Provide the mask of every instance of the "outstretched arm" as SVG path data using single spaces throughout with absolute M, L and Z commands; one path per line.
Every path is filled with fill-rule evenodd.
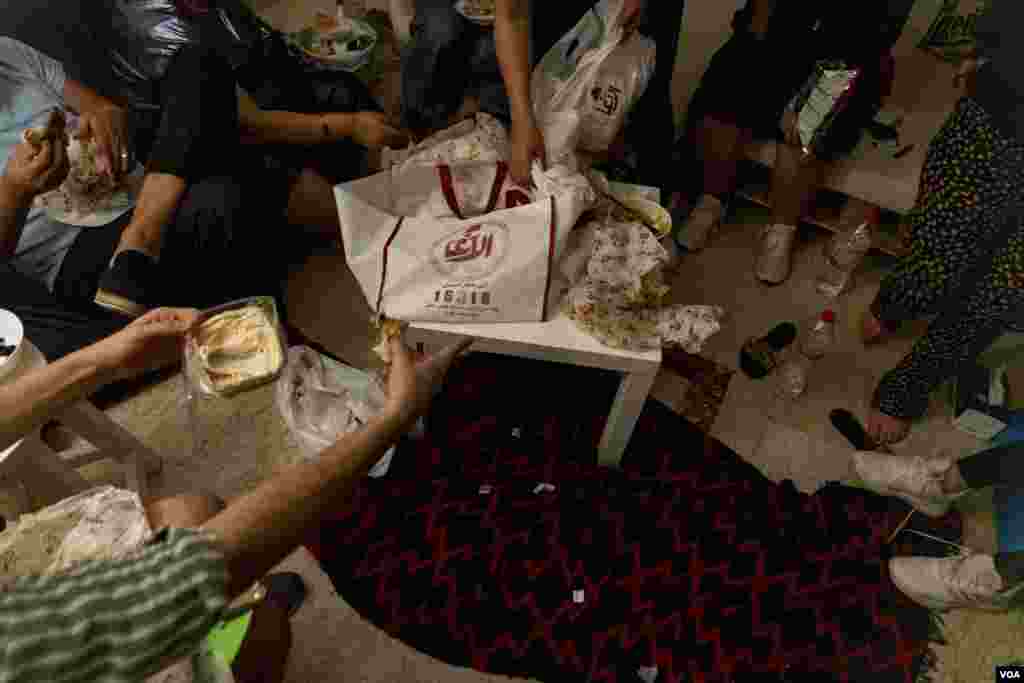
M 214 533 L 227 557 L 230 577 L 229 594 L 236 595 L 247 589 L 297 547 L 330 511 L 337 511 L 348 503 L 353 490 L 371 468 L 426 409 L 455 356 L 470 344 L 468 339 L 415 366 L 410 352 L 398 337 L 392 340 L 392 364 L 388 392 L 388 405 L 383 414 L 361 431 L 346 436 L 322 452 L 316 462 L 292 466 L 266 481 L 251 493 L 233 501 L 203 528 Z
M 254 144 L 282 143 L 309 146 L 349 139 L 368 147 L 401 147 L 408 143 L 408 135 L 389 123 L 384 114 L 373 112 L 307 114 L 276 110 L 264 110 L 243 90 L 239 89 L 239 113 L 243 143 Z

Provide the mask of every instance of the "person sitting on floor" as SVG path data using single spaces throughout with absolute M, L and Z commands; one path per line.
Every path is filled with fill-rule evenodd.
M 282 245 L 266 240 L 262 224 L 276 231 L 290 224 L 317 238 L 338 242 L 340 232 L 330 184 L 315 172 L 285 168 L 267 154 L 242 155 L 233 76 L 221 58 L 211 51 L 185 50 L 177 56 L 162 85 L 170 92 L 188 93 L 188 97 L 168 96 L 135 210 L 100 226 L 85 229 L 56 222 L 44 209 L 33 207 L 35 197 L 54 186 L 49 169 L 64 163 L 49 146 L 42 154 L 20 142 L 24 128 L 44 123 L 54 108 L 70 108 L 80 115 L 79 134 L 95 137 L 110 166 L 122 155 L 108 153 L 130 144 L 124 110 L 66 75 L 60 64 L 26 45 L 9 38 L 0 38 L 0 90 L 7 105 L 0 105 L 0 141 L 6 156 L 33 176 L 20 184 L 9 175 L 2 179 L 5 222 L 0 229 L 0 303 L 25 321 L 27 335 L 50 361 L 108 335 L 128 322 L 122 314 L 136 315 L 160 299 L 180 305 L 208 306 L 241 294 L 278 286 L 277 278 L 268 283 L 266 274 L 282 263 Z M 299 136 L 306 125 L 321 137 L 324 119 L 244 108 L 243 125 L 249 138 Z M 355 115 L 339 115 L 328 122 L 338 133 L 370 142 L 382 128 Z M 93 300 L 110 304 L 111 313 L 93 307 Z M 283 248 L 295 248 L 293 238 Z M 226 267 L 232 277 L 221 277 Z
M 392 359 L 385 410 L 361 431 L 344 436 L 314 462 L 290 466 L 224 507 L 211 497 L 195 496 L 149 506 L 150 523 L 159 530 L 139 552 L 121 560 L 83 563 L 68 573 L 42 577 L 23 577 L 8 585 L 0 584 L 0 679 L 14 683 L 60 680 L 69 683 L 115 680 L 139 681 L 196 652 L 211 630 L 220 622 L 232 599 L 250 588 L 306 539 L 325 515 L 350 500 L 354 487 L 427 409 L 454 358 L 470 344 L 468 339 L 417 363 L 400 337 L 391 341 Z M 103 384 L 177 362 L 185 331 L 196 321 L 198 310 L 158 309 L 138 319 L 112 336 L 0 386 L 0 451 Z M 304 593 L 300 580 L 279 576 L 266 579 L 271 599 L 257 609 L 235 668 L 241 682 L 280 680 L 288 651 L 287 615 L 296 608 Z
M 993 486 L 1019 486 L 1024 483 L 1024 445 L 1015 443 L 987 450 L 957 461 L 947 455 L 934 458 L 863 451 L 854 454 L 853 461 L 857 474 L 868 488 L 882 495 L 896 496 L 908 502 L 918 511 L 930 517 L 942 517 L 957 499 L 971 491 Z M 894 582 L 906 595 L 925 607 L 942 610 L 963 607 L 991 610 L 1004 610 L 1009 608 L 1024 586 L 1024 551 L 995 554 L 974 553 L 945 558 L 910 557 L 890 559 L 890 573 Z
M 688 131 L 681 143 L 695 148 L 703 169 L 701 192 L 689 217 L 679 211 L 684 192 L 676 192 L 671 199 L 679 244 L 690 251 L 700 251 L 719 225 L 736 188 L 738 163 L 743 159 L 745 146 L 755 138 L 776 140 L 771 195 L 772 219 L 762 231 L 755 269 L 757 279 L 769 284 L 783 283 L 791 270 L 791 253 L 799 220 L 805 213 L 826 164 L 849 153 L 860 139 L 862 127 L 874 116 L 882 96 L 882 58 L 889 51 L 888 35 L 884 28 L 887 4 L 878 0 L 867 3 L 807 3 L 794 0 L 751 0 L 734 15 L 734 34 L 714 56 L 691 102 Z M 841 59 L 846 65 L 862 69 L 851 103 L 834 123 L 823 152 L 816 158 L 805 153 L 798 141 L 795 116 L 785 109 L 810 76 L 817 61 Z

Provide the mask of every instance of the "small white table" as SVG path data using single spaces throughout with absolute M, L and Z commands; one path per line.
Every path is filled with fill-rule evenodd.
M 609 415 L 599 447 L 598 459 L 601 465 L 618 467 L 662 362 L 661 349 L 639 353 L 607 347 L 578 328 L 574 322 L 561 313 L 557 319 L 544 323 L 487 324 L 411 323 L 406 333 L 407 341 L 418 346 L 421 350 L 442 348 L 459 337 L 468 336 L 475 338 L 472 350 L 616 371 L 623 376 Z
M 75 469 L 108 458 L 117 461 L 124 469 L 128 487 L 144 498 L 147 493 L 147 474 L 159 471 L 162 463 L 158 455 L 88 401 L 80 401 L 53 418 L 97 448 L 69 459 L 54 452 L 42 439 L 39 429 L 0 452 L 0 486 L 7 483 L 17 485 L 19 514 L 31 511 L 33 507 L 28 492 L 44 506 L 54 503 L 88 489 L 91 485 Z M 46 365 L 45 357 L 26 339 L 16 368 L 0 382 L 7 382 Z

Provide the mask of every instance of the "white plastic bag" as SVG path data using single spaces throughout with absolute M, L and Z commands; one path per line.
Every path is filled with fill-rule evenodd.
M 384 148 L 382 156 L 382 169 L 400 165 L 422 164 L 432 166 L 438 163 L 456 164 L 464 162 L 495 162 L 509 159 L 509 143 L 507 131 L 501 122 L 487 113 L 478 112 L 473 119 L 467 119 L 437 133 L 414 145 L 402 150 Z
M 276 386 L 276 402 L 280 413 L 291 431 L 303 447 L 308 460 L 315 460 L 322 451 L 335 443 L 342 435 L 358 431 L 384 409 L 386 397 L 383 383 L 378 377 L 334 361 L 305 346 L 296 346 L 288 350 L 288 361 L 281 377 Z M 388 472 L 395 448 L 392 447 L 368 474 L 372 477 L 382 477 Z
M 629 114 L 643 95 L 653 76 L 656 64 L 656 45 L 653 40 L 638 33 L 634 34 L 620 44 L 602 64 L 583 107 L 578 146 L 584 150 L 596 153 L 607 151 L 625 125 Z
M 545 136 L 549 163 L 562 162 L 580 146 L 596 151 L 606 150 L 621 128 L 629 109 L 646 87 L 654 66 L 653 42 L 637 34 L 627 37 L 622 27 L 623 0 L 599 0 L 564 37 L 544 55 L 532 74 L 531 93 L 535 116 Z M 620 56 L 613 61 L 609 61 L 618 50 Z
M 499 164 L 406 165 L 334 188 L 347 261 L 373 312 L 403 321 L 479 323 L 536 322 L 555 316 L 559 301 L 558 268 L 571 229 L 596 198 L 588 180 L 559 166 L 543 171 L 535 163 L 533 173 L 535 192 L 509 182 L 507 165 Z

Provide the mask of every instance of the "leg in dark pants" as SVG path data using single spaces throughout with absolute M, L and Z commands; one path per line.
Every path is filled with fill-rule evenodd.
M 25 335 L 43 354 L 51 362 L 100 340 L 123 328 L 129 322 L 122 317 L 96 310 L 88 312 L 67 304 L 46 289 L 42 284 L 19 273 L 7 264 L 0 266 L 0 292 L 4 292 L 3 307 L 13 312 L 22 322 L 25 329 Z
M 482 30 L 454 11 L 452 0 L 416 0 L 416 12 L 411 27 L 411 42 L 402 56 L 402 123 L 412 131 L 422 132 L 444 128 L 461 103 L 471 83 L 471 69 L 467 68 L 475 51 L 478 39 L 489 39 L 493 44 L 493 34 L 484 37 Z

